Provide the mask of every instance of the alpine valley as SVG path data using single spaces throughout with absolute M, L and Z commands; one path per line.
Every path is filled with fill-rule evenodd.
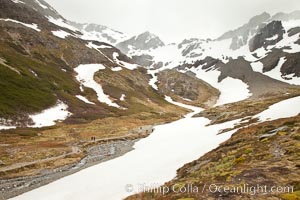
M 44 0 L 0 0 L 0 199 L 31 200 L 57 200 L 106 199 L 113 200 L 128 199 L 163 200 L 242 199 L 295 200 L 300 199 L 300 62 L 300 11 L 271 15 L 265 12 L 254 17 L 244 24 L 214 39 L 187 38 L 178 43 L 168 44 L 155 35 L 147 31 L 138 35 L 129 35 L 102 25 L 68 21 Z M 268 188 L 282 186 L 281 190 L 252 193 L 246 192 L 227 192 L 223 190 L 208 190 L 211 184 L 233 188 L 243 186 L 264 186 Z

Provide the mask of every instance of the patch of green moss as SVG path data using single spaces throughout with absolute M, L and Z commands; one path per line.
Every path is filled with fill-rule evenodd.
M 244 157 L 240 157 L 235 159 L 235 164 L 240 164 L 244 163 L 246 159 Z
M 253 152 L 253 148 L 248 148 L 246 149 L 245 149 L 244 153 L 247 154 L 249 154 Z
M 281 195 L 281 198 L 285 200 L 300 200 L 300 191 L 295 191 L 294 193 L 290 193 L 284 194 Z

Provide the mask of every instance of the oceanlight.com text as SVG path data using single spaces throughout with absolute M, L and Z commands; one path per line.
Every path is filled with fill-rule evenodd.
M 261 184 L 253 185 L 248 184 L 234 185 L 210 184 L 204 184 L 200 186 L 191 184 L 183 185 L 175 184 L 171 186 L 162 186 L 158 184 L 155 183 L 151 184 L 136 184 L 138 185 L 128 184 L 125 186 L 125 190 L 129 193 L 142 193 L 140 192 L 149 193 L 158 193 L 164 195 L 170 193 L 185 193 L 190 194 L 195 193 L 193 194 L 200 193 L 218 193 L 247 194 L 251 195 L 264 194 L 272 193 L 276 194 L 285 193 L 293 193 L 294 191 L 293 186 L 289 186 L 267 185 L 259 185 Z

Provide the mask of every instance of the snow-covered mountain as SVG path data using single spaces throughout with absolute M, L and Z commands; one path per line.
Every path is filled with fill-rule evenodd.
M 88 40 L 94 40 L 103 42 L 108 43 L 114 45 L 128 38 L 128 36 L 123 33 L 109 28 L 109 27 L 101 25 L 96 24 L 92 24 L 86 23 L 82 24 L 74 22 L 68 21 L 68 23 L 72 25 L 82 32 L 83 36 L 80 38 Z
M 132 48 L 130 44 L 123 43 L 121 50 L 140 64 L 148 66 L 149 72 L 153 76 L 157 73 L 166 69 L 176 69 L 181 72 L 193 72 L 200 78 L 212 84 L 216 87 L 223 80 L 219 76 L 227 66 L 235 65 L 235 60 L 244 60 L 250 69 L 243 72 L 238 79 L 248 85 L 251 85 L 249 76 L 254 72 L 258 72 L 271 78 L 272 82 L 276 80 L 286 83 L 300 85 L 300 80 L 299 76 L 300 68 L 300 61 L 299 57 L 300 47 L 300 25 L 299 10 L 288 14 L 283 13 L 279 13 L 272 16 L 267 13 L 263 13 L 250 19 L 249 22 L 234 30 L 225 33 L 217 39 L 202 39 L 196 38 L 186 39 L 178 44 L 161 45 L 156 48 Z M 208 74 L 213 72 L 215 73 L 214 80 L 215 84 L 210 80 L 207 79 Z M 227 72 L 227 76 L 234 78 L 234 72 Z M 237 71 L 240 66 L 236 66 Z M 155 76 L 152 80 L 156 80 Z
M 10 0 L 13 2 L 21 6 L 25 6 L 31 8 L 47 18 L 50 22 L 63 28 L 62 30 L 57 30 L 53 33 L 59 37 L 64 38 L 68 36 L 72 36 L 80 38 L 84 40 L 91 40 L 108 43 L 113 45 L 125 40 L 129 37 L 123 33 L 102 25 L 85 23 L 78 23 L 70 21 L 61 16 L 53 7 L 43 0 Z
M 140 52 L 147 51 L 157 49 L 158 47 L 162 47 L 165 46 L 165 45 L 158 36 L 154 35 L 148 31 L 139 35 L 132 37 L 129 39 L 119 43 L 116 46 L 123 52 L 130 55 L 131 54 L 137 54 L 135 53 Z

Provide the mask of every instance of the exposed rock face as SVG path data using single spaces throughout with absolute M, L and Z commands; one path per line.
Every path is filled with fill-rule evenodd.
M 272 93 L 276 93 L 285 91 L 289 87 L 293 87 L 288 84 L 271 78 L 265 75 L 258 72 L 253 71 L 249 62 L 240 57 L 240 58 L 233 60 L 232 60 L 220 68 L 221 74 L 219 77 L 219 81 L 221 81 L 227 77 L 231 77 L 237 79 L 239 79 L 249 85 L 249 89 L 252 94 L 252 98 L 261 97 L 259 96 L 267 95 Z
M 129 52 L 130 48 L 134 48 L 140 50 L 148 50 L 157 48 L 165 45 L 160 39 L 160 38 L 155 35 L 154 35 L 149 32 L 145 32 L 141 34 L 133 37 L 128 40 L 122 42 L 116 45 L 122 52 L 127 53 Z
M 164 70 L 158 74 L 158 84 L 159 92 L 164 95 L 170 96 L 177 101 L 195 105 L 206 106 L 213 103 L 217 98 L 219 94 L 218 90 L 201 80 L 198 79 L 191 74 L 187 74 L 181 73 L 175 70 Z
M 136 56 L 132 56 L 132 58 L 134 61 L 136 63 L 142 66 L 150 66 L 155 62 L 152 60 L 153 58 L 152 56 L 143 54 L 144 55 Z
M 300 53 L 295 53 L 293 54 L 288 54 L 286 57 L 287 60 L 286 61 L 283 65 L 281 69 L 281 71 L 283 75 L 287 75 L 294 74 L 294 76 L 299 77 L 300 77 Z
M 201 49 L 201 43 L 205 41 L 206 40 L 201 40 L 194 38 L 192 38 L 188 40 L 186 39 L 178 45 L 178 49 L 179 47 L 180 49 L 184 47 L 185 45 L 185 47 L 182 51 L 182 55 L 185 56 L 186 56 L 192 51 L 199 48 Z
M 260 60 L 263 64 L 263 71 L 264 73 L 272 70 L 277 66 L 280 59 L 280 58 L 284 56 L 285 54 L 282 50 L 276 49 L 275 49 L 264 58 Z
M 233 37 L 232 42 L 230 46 L 230 49 L 234 50 L 238 49 L 242 46 L 246 44 L 247 44 L 248 36 L 245 35 L 243 36 L 238 37 L 238 36 Z
M 300 77 L 300 53 L 295 53 L 291 54 L 283 52 L 284 51 L 277 49 L 275 49 L 264 58 L 260 61 L 263 63 L 263 72 L 267 72 L 272 70 L 277 66 L 280 59 L 280 58 L 285 57 L 286 59 L 285 63 L 282 65 L 280 70 L 282 74 L 283 77 L 287 75 L 292 75 L 296 77 Z
M 204 66 L 201 67 L 203 68 L 201 69 L 208 69 L 215 65 L 219 64 L 217 63 L 222 63 L 220 60 L 213 58 L 209 56 L 207 57 L 203 60 L 199 61 L 199 64 Z
M 274 45 L 278 42 L 283 39 L 283 35 L 285 32 L 284 27 L 283 29 L 282 22 L 280 21 L 272 21 L 272 22 L 268 24 L 260 30 L 260 32 L 253 37 L 250 41 L 249 46 L 250 51 L 252 52 L 262 47 L 266 47 L 270 45 Z
M 187 63 L 181 65 L 176 68 L 181 69 L 183 69 L 195 67 L 196 68 L 200 66 L 202 66 L 202 69 L 208 69 L 214 66 L 217 68 L 218 68 L 223 65 L 223 62 L 219 60 L 209 56 L 208 55 L 205 59 L 201 60 L 197 60 L 196 62 L 191 64 Z
M 157 62 L 159 63 L 155 63 L 151 66 L 155 69 L 158 69 L 162 67 L 163 67 L 164 63 L 163 65 L 163 62 Z
M 256 34 L 259 30 L 265 26 L 265 23 L 268 23 L 274 21 L 281 21 L 296 20 L 300 19 L 300 11 L 293 11 L 295 12 L 287 13 L 278 13 L 273 16 L 265 12 L 260 15 L 256 16 L 249 20 L 249 22 L 242 26 L 236 29 L 225 33 L 216 40 L 232 39 L 232 44 L 231 42 L 230 48 L 233 50 L 239 49 L 242 46 L 246 45 L 249 39 L 249 36 Z
M 268 13 L 265 12 L 260 15 L 254 17 L 249 20 L 249 22 L 244 25 L 240 27 L 235 30 L 224 33 L 223 35 L 218 38 L 218 40 L 227 39 L 237 36 L 242 36 L 246 33 L 249 33 L 250 30 L 256 27 L 267 20 L 271 17 Z
M 288 36 L 292 36 L 296 34 L 300 33 L 300 27 L 294 27 L 296 28 L 292 28 L 288 30 Z
M 249 35 L 255 34 L 257 31 L 257 27 L 261 25 L 262 23 L 266 21 L 271 17 L 268 13 L 265 12 L 260 15 L 256 16 L 249 20 L 249 22 L 242 26 L 236 29 L 225 33 L 216 40 L 218 40 L 231 39 L 232 37 L 231 49 L 235 50 L 246 44 L 247 44 L 248 39 Z
M 193 42 L 200 40 L 196 38 L 191 38 L 189 39 L 184 39 L 179 45 L 178 43 L 178 48 L 182 48 L 184 45 L 189 44 Z

